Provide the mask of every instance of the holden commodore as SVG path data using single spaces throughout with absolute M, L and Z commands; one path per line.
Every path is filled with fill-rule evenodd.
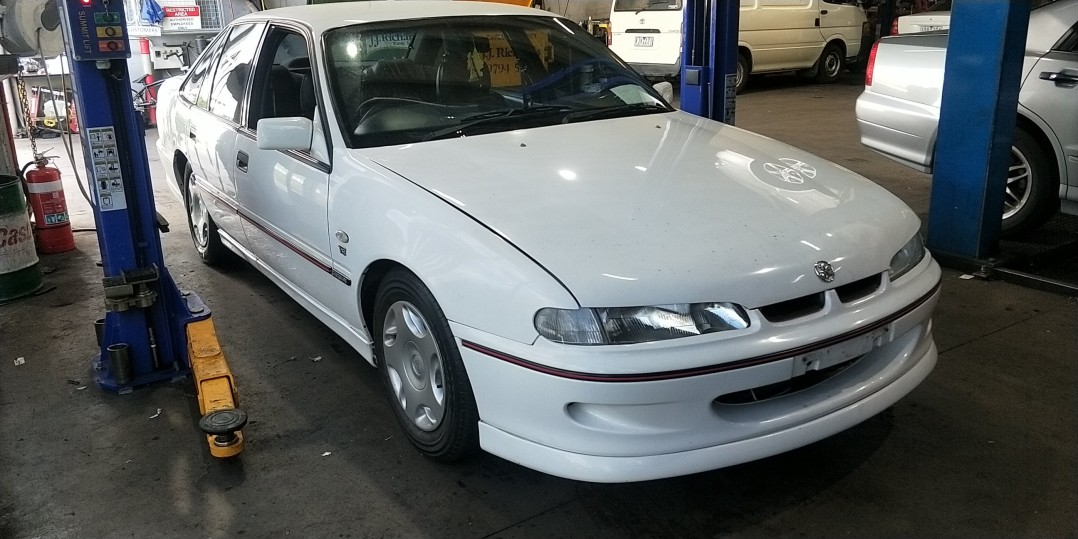
M 740 129 L 678 111 L 621 60 L 570 21 L 540 10 L 490 3 L 416 1 L 331 4 L 268 10 L 238 19 L 221 32 L 181 80 L 168 80 L 159 91 L 159 148 L 171 186 L 183 198 L 196 251 L 210 265 L 234 253 L 255 266 L 377 367 L 393 413 L 412 444 L 431 459 L 454 461 L 480 449 L 551 475 L 598 482 L 643 481 L 715 469 L 787 451 L 844 430 L 891 406 L 921 382 L 937 362 L 930 317 L 938 297 L 940 270 L 920 241 L 916 214 L 880 186 L 815 156 Z

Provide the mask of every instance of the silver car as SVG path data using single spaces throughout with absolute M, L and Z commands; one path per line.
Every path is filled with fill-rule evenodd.
M 1062 0 L 1031 11 L 1025 57 L 1022 69 L 1017 125 L 1013 143 L 1003 219 L 1003 232 L 1010 236 L 1020 235 L 1041 225 L 1060 208 L 1066 213 L 1078 214 L 1078 0 Z M 932 172 L 942 90 L 947 38 L 946 32 L 885 37 L 875 46 L 866 74 L 866 89 L 857 101 L 856 112 L 863 145 L 922 172 Z

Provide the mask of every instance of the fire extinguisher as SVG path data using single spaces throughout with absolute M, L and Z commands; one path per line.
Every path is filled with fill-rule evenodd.
M 47 159 L 41 158 L 25 164 L 21 172 L 26 185 L 27 197 L 34 216 L 34 235 L 37 249 L 40 253 L 47 254 L 67 252 L 76 248 L 68 214 L 66 200 L 59 170 L 48 165 Z M 37 166 L 28 171 L 33 164 Z

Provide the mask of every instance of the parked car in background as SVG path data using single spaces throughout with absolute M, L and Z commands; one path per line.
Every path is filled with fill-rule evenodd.
M 896 29 L 895 34 L 919 33 L 933 31 L 948 30 L 950 25 L 950 18 L 951 0 L 944 0 L 935 4 L 927 10 L 920 13 L 902 16 L 896 19 Z
M 637 481 L 699 472 L 768 456 L 830 436 L 888 408 L 926 378 L 937 360 L 930 317 L 939 293 L 941 270 L 921 244 L 917 215 L 885 189 L 841 167 L 779 142 L 674 109 L 636 73 L 573 22 L 541 10 L 491 3 L 414 1 L 331 4 L 262 11 L 233 21 L 200 57 L 184 80 L 166 80 L 159 93 L 159 150 L 169 184 L 185 203 L 196 251 L 210 264 L 233 252 L 252 264 L 378 367 L 390 407 L 411 444 L 438 461 L 458 459 L 479 448 L 549 474 L 591 481 Z
M 1065 213 L 1078 214 L 1078 0 L 1062 0 L 1031 11 L 1019 96 L 1018 119 L 1012 150 L 1012 160 L 1007 181 L 1003 222 L 1003 233 L 1014 236 L 1033 230 L 1052 216 L 1061 207 Z M 936 32 L 882 38 L 877 44 L 866 72 L 866 88 L 857 101 L 856 112 L 862 143 L 888 157 L 923 172 L 932 172 L 944 75 L 947 34 Z
M 856 62 L 861 49 L 862 37 L 868 30 L 864 8 L 854 3 L 822 0 L 741 0 L 739 18 L 737 88 L 742 90 L 750 74 L 790 71 L 800 71 L 824 83 L 833 82 L 849 62 Z M 674 77 L 680 74 L 682 51 L 682 23 L 684 15 L 683 0 L 613 0 L 610 18 L 609 47 L 640 73 L 649 77 Z
M 895 19 L 891 35 L 928 32 L 933 31 L 949 30 L 951 13 L 952 0 L 941 0 L 926 10 L 919 13 L 902 16 Z M 1033 0 L 1029 3 L 1033 9 L 1058 0 Z

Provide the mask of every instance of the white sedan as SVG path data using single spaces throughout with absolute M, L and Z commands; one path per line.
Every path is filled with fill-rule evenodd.
M 646 480 L 710 470 L 783 452 L 837 433 L 893 405 L 929 375 L 937 357 L 929 318 L 939 295 L 940 269 L 921 245 L 915 213 L 879 186 L 823 159 L 761 136 L 675 110 L 623 62 L 570 21 L 544 11 L 490 3 L 416 1 L 327 4 L 265 11 L 236 20 L 207 48 L 184 79 L 161 86 L 159 150 L 172 185 L 186 202 L 194 245 L 207 264 L 233 253 L 250 262 L 378 367 L 393 411 L 411 442 L 432 459 L 454 460 L 480 449 L 552 475 L 601 482 Z

